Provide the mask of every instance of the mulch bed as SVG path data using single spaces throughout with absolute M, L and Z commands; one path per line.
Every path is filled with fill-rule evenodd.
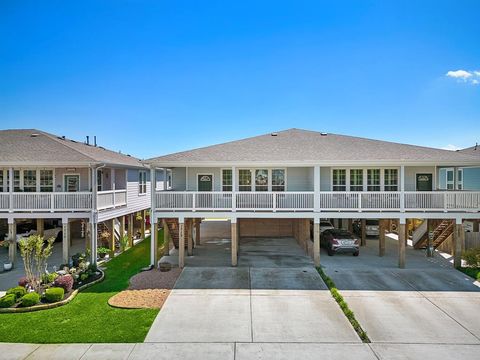
M 128 289 L 117 294 L 110 298 L 108 302 L 111 306 L 123 308 L 149 308 L 160 309 L 173 288 L 182 270 L 178 268 L 172 268 L 171 270 L 163 272 L 156 269 L 139 273 L 130 279 L 130 285 Z

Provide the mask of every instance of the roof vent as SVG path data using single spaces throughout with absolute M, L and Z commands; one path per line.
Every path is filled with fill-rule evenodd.
M 270 136 L 274 136 L 274 137 L 278 135 L 276 132 L 274 132 L 270 134 L 272 135 Z
M 39 134 L 37 133 L 32 133 L 30 136 L 34 138 L 39 136 Z
M 321 134 L 320 132 L 321 136 L 325 136 L 329 135 L 325 132 L 321 132 Z

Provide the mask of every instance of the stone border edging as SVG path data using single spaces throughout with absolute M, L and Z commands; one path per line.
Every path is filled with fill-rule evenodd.
M 58 302 L 53 303 L 49 304 L 44 304 L 36 305 L 29 307 L 5 308 L 0 308 L 0 314 L 5 313 L 21 313 L 37 311 L 51 309 L 65 305 L 72 301 L 76 296 L 79 292 L 104 280 L 106 274 L 100 268 L 96 269 L 102 274 L 100 278 L 89 283 L 83 285 L 72 292 L 69 297 Z

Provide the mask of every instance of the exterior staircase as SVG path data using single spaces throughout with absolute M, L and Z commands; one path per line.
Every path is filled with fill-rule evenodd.
M 436 223 L 433 232 L 433 236 L 432 245 L 435 249 L 439 246 L 446 240 L 452 236 L 454 231 L 454 220 L 442 220 Z M 425 231 L 425 234 L 414 243 L 414 248 L 419 249 L 426 248 L 428 244 L 428 231 Z
M 101 238 L 101 234 L 106 231 L 110 233 L 111 233 L 112 229 L 110 229 L 110 221 L 107 222 L 102 222 L 98 223 L 97 230 L 97 236 L 99 240 Z M 120 245 L 120 225 L 119 221 L 115 218 L 114 230 L 113 228 L 115 243 L 118 248 Z
M 170 237 L 176 249 L 180 248 L 179 247 L 179 226 L 178 219 L 168 218 L 165 221 L 169 231 Z M 185 248 L 187 248 L 188 243 L 187 238 L 188 240 L 188 236 L 192 236 L 192 234 L 190 234 L 190 225 L 191 219 L 185 219 L 184 228 L 185 244 Z

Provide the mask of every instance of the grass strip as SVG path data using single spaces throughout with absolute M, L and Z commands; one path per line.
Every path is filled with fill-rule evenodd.
M 480 268 L 468 267 L 457 267 L 457 271 L 458 270 L 469 276 L 478 281 L 480 281 Z
M 348 306 L 348 305 L 336 287 L 332 279 L 326 275 L 322 269 L 318 267 L 317 270 L 323 280 L 327 286 L 332 296 L 335 300 L 343 312 L 362 341 L 364 343 L 369 343 L 371 342 L 365 330 L 363 330 L 361 326 L 358 321 L 357 321 L 353 312 Z

